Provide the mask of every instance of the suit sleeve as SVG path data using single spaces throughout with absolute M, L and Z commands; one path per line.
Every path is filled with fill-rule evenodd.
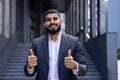
M 76 42 L 74 53 L 75 53 L 74 56 L 75 61 L 79 62 L 78 63 L 78 75 L 80 76 L 84 76 L 86 73 L 88 68 L 87 67 L 86 59 L 84 53 L 85 55 L 85 49 L 83 49 L 83 47 L 81 43 L 79 41 L 77 37 Z
M 26 63 L 24 67 L 24 71 L 25 75 L 30 77 L 34 75 L 35 74 L 37 70 L 37 66 L 35 67 L 33 73 L 31 74 L 29 74 L 27 67 L 28 69 L 28 63 L 26 59 Z M 36 47 L 33 41 L 31 48 L 33 51 L 35 56 L 37 55 L 35 54 L 36 52 Z

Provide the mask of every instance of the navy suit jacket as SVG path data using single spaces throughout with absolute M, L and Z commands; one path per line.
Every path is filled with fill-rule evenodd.
M 73 58 L 74 58 L 74 60 L 78 62 L 79 69 L 78 74 L 82 76 L 86 74 L 87 70 L 87 66 L 85 67 L 81 65 L 86 65 L 86 63 L 84 55 L 84 51 L 81 44 L 78 39 L 79 38 L 74 37 L 64 33 L 62 33 L 61 38 L 59 53 L 58 62 L 58 70 L 59 80 L 76 80 L 76 76 L 74 75 L 72 70 L 65 67 L 64 63 L 64 59 L 68 54 L 68 50 L 71 49 Z M 29 74 L 27 68 L 27 61 L 25 66 L 24 68 L 24 71 L 27 76 L 33 76 L 37 71 L 36 80 L 48 80 L 49 64 L 49 56 L 48 41 L 49 38 L 48 35 L 45 35 L 41 37 L 34 40 L 31 47 L 33 50 L 35 56 L 37 56 L 38 60 L 38 65 L 36 66 L 33 74 Z

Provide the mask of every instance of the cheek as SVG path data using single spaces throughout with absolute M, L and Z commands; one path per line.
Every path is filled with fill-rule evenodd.
M 45 23 L 45 27 L 49 26 L 49 23 Z
M 61 25 L 61 21 L 60 20 L 56 22 L 58 23 L 56 24 Z
M 57 23 L 58 26 L 62 25 L 60 24 L 62 23 Z

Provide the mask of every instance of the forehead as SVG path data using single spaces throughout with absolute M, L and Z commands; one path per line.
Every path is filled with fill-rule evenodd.
M 58 14 L 54 13 L 49 13 L 51 14 L 47 14 L 45 18 L 47 19 L 48 18 L 58 17 L 59 18 Z

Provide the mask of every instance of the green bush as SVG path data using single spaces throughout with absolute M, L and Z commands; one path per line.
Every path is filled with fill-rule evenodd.
M 117 51 L 118 56 L 117 54 L 117 56 L 120 61 L 120 47 Z

